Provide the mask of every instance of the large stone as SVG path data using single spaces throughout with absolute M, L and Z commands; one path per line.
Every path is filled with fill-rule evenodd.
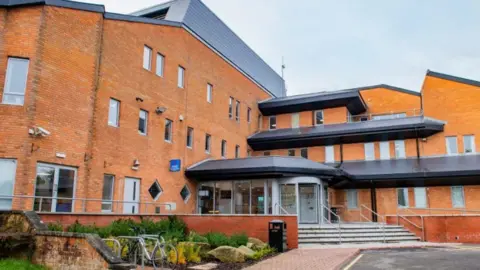
M 237 249 L 241 252 L 247 257 L 252 257 L 255 253 L 256 252 L 251 249 L 243 245 L 238 248 Z
M 208 252 L 208 254 L 223 262 L 243 262 L 245 261 L 245 257 L 244 253 L 243 253 L 236 248 L 228 246 L 221 246 L 217 248 Z
M 259 239 L 251 237 L 248 238 L 248 243 L 249 243 L 253 244 L 251 246 L 252 249 L 261 249 L 267 246 L 268 245 Z

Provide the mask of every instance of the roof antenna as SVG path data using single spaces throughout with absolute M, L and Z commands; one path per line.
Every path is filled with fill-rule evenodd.
M 284 75 L 284 71 L 286 68 L 286 66 L 284 62 L 284 58 L 282 55 L 282 64 L 281 68 L 282 78 L 284 81 L 284 95 L 287 96 L 287 90 L 285 84 Z

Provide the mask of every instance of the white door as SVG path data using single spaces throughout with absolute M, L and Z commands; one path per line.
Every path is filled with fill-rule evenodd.
M 318 213 L 317 208 L 317 184 L 299 184 L 299 197 L 300 219 L 300 223 L 318 223 L 317 214 Z
M 125 202 L 123 206 L 123 212 L 126 214 L 137 214 L 139 211 L 139 197 L 140 183 L 138 179 L 130 178 L 125 178 L 124 195 L 124 200 Z
M 12 199 L 14 187 L 15 180 L 16 166 L 16 160 L 6 159 L 0 159 L 0 196 L 6 196 L 0 199 L 0 210 L 12 210 Z

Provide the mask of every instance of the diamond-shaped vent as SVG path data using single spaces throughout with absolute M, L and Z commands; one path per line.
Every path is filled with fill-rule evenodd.
M 149 193 L 154 200 L 157 200 L 160 195 L 162 194 L 163 190 L 157 180 L 155 180 L 155 181 L 150 187 L 148 191 L 149 191 Z
M 190 197 L 191 193 L 187 185 L 185 185 L 182 189 L 180 193 L 181 196 L 184 201 L 187 202 Z

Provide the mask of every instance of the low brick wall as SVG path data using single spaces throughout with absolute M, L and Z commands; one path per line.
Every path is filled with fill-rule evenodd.
M 425 238 L 424 240 L 430 242 L 443 242 L 466 243 L 480 243 L 480 215 L 470 215 L 466 216 L 454 215 L 444 215 L 442 216 L 436 215 L 434 216 L 423 216 L 423 222 L 424 232 L 403 219 L 399 218 L 399 223 L 423 239 L 423 233 Z M 422 227 L 422 216 L 406 216 L 410 221 Z M 397 216 L 387 216 L 387 224 L 397 224 Z
M 243 232 L 252 237 L 256 237 L 263 241 L 268 242 L 268 222 L 275 220 L 283 220 L 287 225 L 287 243 L 289 249 L 293 249 L 298 248 L 298 229 L 297 216 L 262 216 L 240 215 L 176 215 L 185 222 L 188 228 L 199 233 L 217 232 L 221 232 L 229 235 Z M 100 227 L 109 225 L 113 220 L 130 218 L 138 222 L 143 218 L 149 218 L 153 220 L 165 219 L 169 215 L 116 215 L 94 214 L 68 214 L 46 213 L 39 213 L 42 221 L 46 223 L 54 223 L 59 222 L 65 227 L 70 225 L 77 221 L 84 225 L 90 225 L 95 224 Z

